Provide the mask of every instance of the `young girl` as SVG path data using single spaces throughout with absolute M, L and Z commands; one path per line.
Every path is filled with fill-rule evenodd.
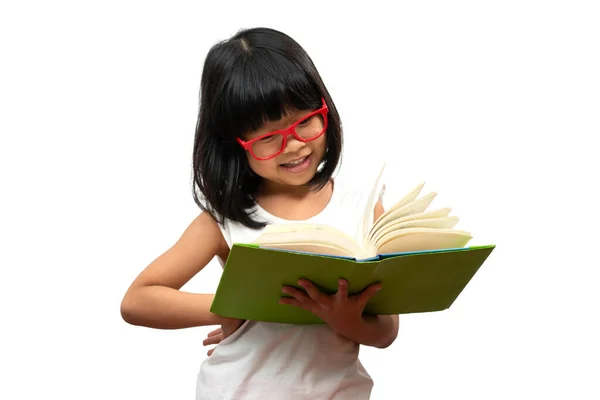
M 359 294 L 348 295 L 346 282 L 341 279 L 336 295 L 321 294 L 309 281 L 297 282 L 304 290 L 284 286 L 281 291 L 292 296 L 279 302 L 309 310 L 326 322 L 321 325 L 296 325 L 237 320 L 213 314 L 208 310 L 214 295 L 186 293 L 178 290 L 217 256 L 223 265 L 234 242 L 252 242 L 266 225 L 298 221 L 328 224 L 355 236 L 359 234 L 361 211 L 367 203 L 367 193 L 331 179 L 340 157 L 342 142 L 341 123 L 334 104 L 313 63 L 301 46 L 288 36 L 275 30 L 260 28 L 241 31 L 230 39 L 217 44 L 208 53 L 202 74 L 200 106 L 193 153 L 194 199 L 203 211 L 189 226 L 175 244 L 146 268 L 134 281 L 122 301 L 121 314 L 131 324 L 167 329 L 212 325 L 221 326 L 204 341 L 205 345 L 217 345 L 201 365 L 197 383 L 197 399 L 369 399 L 373 382 L 358 359 L 359 345 L 387 347 L 395 340 L 398 330 L 398 316 L 362 316 L 363 307 L 380 287 L 375 283 Z M 374 211 L 375 218 L 384 211 L 380 201 Z

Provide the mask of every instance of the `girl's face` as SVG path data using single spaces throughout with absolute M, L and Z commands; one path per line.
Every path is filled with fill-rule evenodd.
M 276 157 L 266 160 L 257 160 L 247 151 L 248 164 L 253 172 L 264 179 L 276 184 L 288 186 L 299 186 L 308 183 L 314 176 L 320 163 L 324 159 L 326 150 L 326 132 L 316 139 L 308 142 L 302 142 L 296 139 L 293 135 L 289 135 L 284 150 Z M 246 135 L 245 140 L 247 141 L 268 133 L 288 128 L 297 121 L 311 113 L 309 110 L 292 110 L 288 114 L 278 121 L 268 121 L 259 129 Z M 296 132 L 302 130 L 319 129 L 319 124 L 323 123 L 322 119 L 317 116 L 304 121 L 296 128 Z M 268 142 L 262 146 L 269 146 Z

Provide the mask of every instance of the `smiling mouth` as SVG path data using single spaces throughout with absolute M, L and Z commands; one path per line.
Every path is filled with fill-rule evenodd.
M 306 161 L 306 159 L 311 155 L 308 155 L 306 156 L 293 161 L 287 163 L 281 164 L 281 166 L 288 167 L 292 167 L 297 166 L 301 164 Z

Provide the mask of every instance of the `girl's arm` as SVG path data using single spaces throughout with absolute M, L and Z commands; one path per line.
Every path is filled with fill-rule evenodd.
M 208 213 L 202 213 L 190 224 L 176 243 L 141 272 L 128 289 L 121 303 L 121 314 L 124 320 L 130 324 L 162 329 L 174 329 L 208 325 L 222 325 L 229 319 L 212 314 L 209 310 L 214 294 L 195 294 L 179 291 L 181 287 L 200 271 L 217 255 L 226 260 L 229 249 L 215 220 Z
M 379 348 L 385 348 L 391 345 L 397 337 L 399 329 L 399 315 L 380 315 L 378 316 L 365 316 L 355 325 L 350 325 L 337 332 L 356 343 Z

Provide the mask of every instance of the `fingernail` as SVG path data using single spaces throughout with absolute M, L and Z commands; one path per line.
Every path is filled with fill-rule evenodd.
M 339 285 L 346 285 L 347 283 L 347 281 L 343 279 L 340 279 L 338 282 Z

